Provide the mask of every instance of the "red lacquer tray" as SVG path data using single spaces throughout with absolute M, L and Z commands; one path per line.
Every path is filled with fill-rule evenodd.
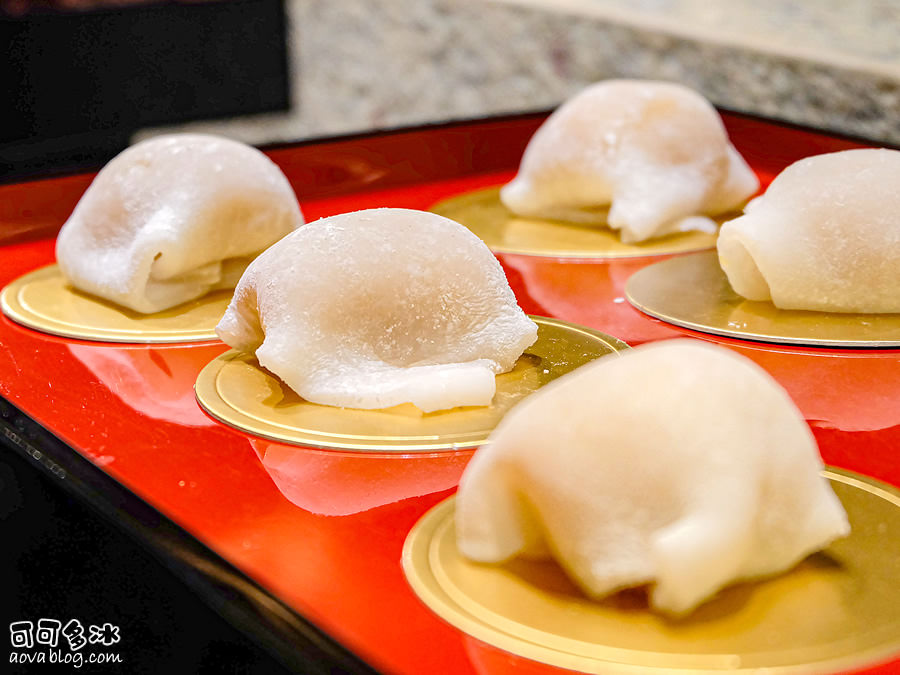
M 345 663 L 348 671 L 366 664 L 390 674 L 451 673 L 461 675 L 517 668 L 530 673 L 551 672 L 550 668 L 489 648 L 439 620 L 415 596 L 404 579 L 400 561 L 402 544 L 411 527 L 429 508 L 451 494 L 471 451 L 392 456 L 292 449 L 238 432 L 207 417 L 195 403 L 192 386 L 203 365 L 227 349 L 220 343 L 166 346 L 143 346 L 88 343 L 48 336 L 19 326 L 0 318 L 0 396 L 66 444 L 50 443 L 41 451 L 38 432 L 29 432 L 27 423 L 5 426 L 6 439 L 63 481 L 82 456 L 91 462 L 79 489 L 111 513 L 135 519 L 116 499 L 137 498 L 167 517 L 184 540 L 201 544 L 183 564 L 202 575 L 212 565 L 233 572 L 235 581 L 222 580 L 222 587 L 247 587 L 270 631 L 297 619 L 321 631 L 309 639 L 339 643 L 361 660 Z M 572 321 L 614 335 L 632 345 L 686 334 L 729 346 L 759 363 L 785 386 L 811 424 L 826 463 L 900 486 L 900 353 L 896 350 L 827 350 L 749 343 L 692 333 L 644 316 L 624 301 L 624 285 L 631 273 L 656 260 L 573 261 L 502 254 L 498 255 L 525 312 Z M 447 196 L 504 182 L 512 176 L 524 146 L 544 116 L 531 115 L 301 144 L 267 151 L 290 179 L 308 220 L 352 210 L 383 206 L 425 209 Z M 53 260 L 53 238 L 93 176 L 79 175 L 0 187 L 0 285 Z M 860 143 L 737 115 L 724 115 L 731 138 L 766 184 L 787 164 L 806 155 L 857 147 Z M 165 549 L 145 523 L 138 533 L 148 546 Z M 868 671 L 895 672 L 900 660 Z

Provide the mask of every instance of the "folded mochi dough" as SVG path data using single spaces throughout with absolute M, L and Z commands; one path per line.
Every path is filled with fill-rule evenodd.
M 486 445 L 478 450 L 461 478 L 456 507 L 457 542 L 462 554 L 476 561 L 499 562 L 520 555 L 532 557 L 553 556 L 587 595 L 597 598 L 627 587 L 652 583 L 651 602 L 655 609 L 674 614 L 687 612 L 731 582 L 781 572 L 850 530 L 845 512 L 821 472 L 822 464 L 808 426 L 781 387 L 756 364 L 728 350 L 689 340 L 673 340 L 641 346 L 620 356 L 611 355 L 579 368 L 528 397 L 505 416 Z
M 772 301 L 777 308 L 831 312 L 900 313 L 900 151 L 884 149 L 857 149 L 808 157 L 789 166 L 776 177 L 765 193 L 748 204 L 744 215 L 723 224 L 717 246 L 720 264 L 735 292 L 753 301 Z
M 245 144 L 224 138 L 197 134 L 170 134 L 143 141 L 121 152 L 99 172 L 60 231 L 55 254 L 64 276 L 74 287 L 144 314 L 162 311 L 215 290 L 234 287 L 247 265 L 257 254 L 304 222 L 294 191 L 280 169 L 261 152 Z
M 608 80 L 587 87 L 559 107 L 536 132 L 526 148 L 516 178 L 501 189 L 501 200 L 513 213 L 523 216 L 602 224 L 619 231 L 622 242 L 633 243 L 679 231 L 700 230 L 715 232 L 716 225 L 708 216 L 733 210 L 758 189 L 758 179 L 730 142 L 717 111 L 699 93 L 678 84 L 652 81 Z
M 524 350 L 536 340 L 537 327 L 518 306 L 500 264 L 481 240 L 456 222 L 432 213 L 405 209 L 384 208 L 341 214 L 308 224 L 268 249 L 248 267 L 217 330 L 224 342 L 237 349 L 255 353 L 260 364 L 278 376 L 307 401 L 335 406 L 374 409 L 410 402 L 426 412 L 460 406 L 489 405 L 495 392 L 495 374 L 510 370 Z

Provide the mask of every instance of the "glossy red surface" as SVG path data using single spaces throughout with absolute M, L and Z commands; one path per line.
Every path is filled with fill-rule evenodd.
M 426 510 L 451 493 L 471 452 L 381 456 L 295 448 L 257 439 L 212 421 L 196 405 L 191 387 L 202 366 L 226 349 L 224 345 L 139 346 L 87 343 L 47 336 L 16 325 L 0 318 L 0 393 L 105 471 L 373 665 L 390 673 L 426 673 L 548 672 L 552 669 L 504 653 L 470 638 L 436 618 L 410 591 L 400 569 L 400 552 L 407 531 Z M 624 300 L 623 286 L 631 273 L 655 259 L 608 262 L 570 261 L 502 255 L 501 261 L 524 310 L 598 328 L 634 344 L 686 334 L 728 346 L 758 362 L 787 388 L 812 426 L 825 461 L 900 486 L 900 352 L 780 347 L 693 334 L 640 314 Z M 351 210 L 380 206 L 426 208 L 443 197 L 508 180 L 539 117 L 525 117 L 282 148 L 269 152 L 291 179 L 308 220 Z M 53 260 L 53 236 L 88 184 L 87 175 L 0 187 L 0 285 Z M 735 116 L 725 117 L 733 139 L 766 183 L 790 162 L 802 156 L 853 147 L 856 143 Z M 867 672 L 897 672 L 898 661 Z

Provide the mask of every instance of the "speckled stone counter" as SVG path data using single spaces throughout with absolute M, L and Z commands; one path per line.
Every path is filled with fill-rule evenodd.
M 900 144 L 900 0 L 823 0 L 813 3 L 765 0 L 713 3 L 697 0 L 641 0 L 626 3 L 613 0 L 287 0 L 294 86 L 291 112 L 181 125 L 176 130 L 208 131 L 256 144 L 549 108 L 589 83 L 614 76 L 675 80 L 696 88 L 719 106 L 868 138 L 876 142 Z M 162 131 L 155 129 L 140 132 L 141 137 Z

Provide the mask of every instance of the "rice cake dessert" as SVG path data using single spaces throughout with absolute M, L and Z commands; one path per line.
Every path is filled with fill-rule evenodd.
M 200 134 L 170 134 L 146 140 L 123 151 L 99 172 L 58 234 L 55 256 L 66 279 L 75 288 L 144 314 L 156 313 L 202 296 L 213 290 L 233 288 L 251 260 L 261 251 L 302 224 L 304 219 L 291 185 L 278 167 L 260 151 L 235 140 Z
M 717 246 L 720 263 L 734 291 L 752 301 L 771 301 L 778 309 L 857 313 L 900 313 L 900 151 L 884 149 L 855 149 L 805 158 L 791 165 L 777 176 L 765 193 L 748 204 L 744 215 L 723 225 Z
M 232 347 L 255 354 L 260 364 L 275 374 L 308 402 L 373 410 L 410 402 L 427 412 L 461 406 L 488 405 L 495 393 L 495 375 L 512 369 L 522 352 L 537 339 L 537 326 L 520 309 L 500 265 L 484 243 L 460 224 L 438 215 L 415 210 L 382 208 L 337 215 L 307 225 L 272 246 L 250 265 L 238 285 L 233 299 L 217 328 L 218 335 Z
M 716 232 L 716 223 L 709 217 L 736 209 L 759 188 L 758 178 L 728 140 L 722 121 L 714 107 L 695 91 L 674 83 L 633 80 L 608 80 L 589 86 L 564 103 L 541 126 L 527 145 L 517 176 L 501 190 L 501 200 L 516 215 L 606 225 L 619 232 L 623 243 L 636 243 L 675 232 L 694 230 Z
M 656 610 L 672 614 L 686 613 L 730 583 L 779 573 L 850 531 L 845 512 L 821 472 L 822 464 L 810 429 L 785 392 L 763 369 L 729 350 L 692 340 L 673 340 L 646 345 L 587 364 L 536 392 L 508 413 L 466 468 L 459 487 L 456 515 L 457 545 L 462 555 L 479 562 L 498 563 L 517 556 L 554 558 L 587 595 L 598 598 L 628 587 L 652 584 L 651 603 Z

